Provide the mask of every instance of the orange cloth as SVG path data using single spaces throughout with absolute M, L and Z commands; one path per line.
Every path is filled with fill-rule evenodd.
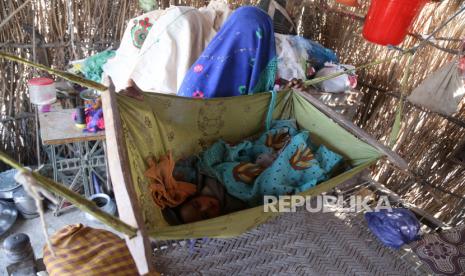
M 170 152 L 166 156 L 161 156 L 158 164 L 153 157 L 147 160 L 149 168 L 144 174 L 150 181 L 150 188 L 153 199 L 158 206 L 163 209 L 167 207 L 176 207 L 182 203 L 190 196 L 196 194 L 196 186 L 193 184 L 181 181 L 177 181 L 173 176 L 174 166 L 175 168 L 175 163 Z
M 43 260 L 49 275 L 54 276 L 88 275 L 92 276 L 107 275 L 138 275 L 137 268 L 128 249 L 124 240 L 109 231 L 87 227 L 81 224 L 76 224 L 64 227 L 51 237 L 51 242 L 57 257 L 53 257 L 47 246 L 44 247 L 44 256 Z

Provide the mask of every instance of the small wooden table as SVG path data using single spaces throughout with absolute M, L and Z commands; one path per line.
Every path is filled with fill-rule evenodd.
M 85 132 L 75 126 L 73 115 L 76 109 L 62 109 L 54 105 L 51 112 L 43 113 L 39 113 L 40 132 L 42 143 L 49 157 L 53 170 L 53 177 L 55 181 L 60 182 L 77 192 L 83 188 L 86 197 L 102 191 L 95 188 L 93 178 L 96 177 L 101 183 L 105 183 L 104 187 L 107 193 L 111 191 L 111 184 L 106 174 L 107 169 L 105 131 L 99 131 L 95 133 Z M 55 216 L 72 206 L 64 207 L 65 203 L 62 198 L 54 212 Z
M 50 112 L 39 114 L 40 130 L 43 145 L 56 145 L 88 141 L 105 140 L 105 131 L 99 131 L 95 133 L 85 132 L 83 130 L 76 127 L 73 118 L 74 109 L 57 109 Z

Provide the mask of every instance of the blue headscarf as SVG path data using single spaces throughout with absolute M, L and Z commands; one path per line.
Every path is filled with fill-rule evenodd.
M 225 23 L 198 59 L 188 71 L 178 92 L 178 96 L 205 98 L 234 96 L 252 94 L 271 90 L 274 84 L 277 68 L 275 40 L 272 20 L 266 13 L 255 7 L 246 6 L 237 9 Z

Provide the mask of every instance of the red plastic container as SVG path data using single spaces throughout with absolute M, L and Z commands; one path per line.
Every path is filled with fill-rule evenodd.
M 363 35 L 365 39 L 371 42 L 383 45 L 396 45 L 401 43 L 407 34 L 410 27 L 428 0 L 372 0 L 365 22 L 363 30 Z

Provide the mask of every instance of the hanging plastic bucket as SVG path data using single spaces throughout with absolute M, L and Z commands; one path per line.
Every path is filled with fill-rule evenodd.
M 363 35 L 365 39 L 371 42 L 383 45 L 396 45 L 401 43 L 404 39 L 408 32 L 409 28 L 428 0 L 372 0 L 365 22 L 363 30 Z

